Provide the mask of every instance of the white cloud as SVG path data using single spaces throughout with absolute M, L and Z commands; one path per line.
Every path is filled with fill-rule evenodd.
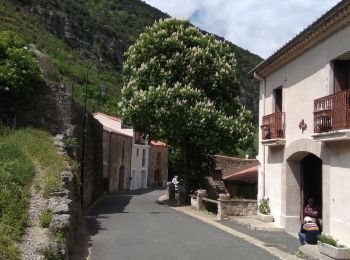
M 175 17 L 189 19 L 195 25 L 210 32 L 224 37 L 235 44 L 265 58 L 274 52 L 336 4 L 340 0 L 283 0 L 242 0 L 238 1 L 228 0 L 143 0 L 147 3 Z

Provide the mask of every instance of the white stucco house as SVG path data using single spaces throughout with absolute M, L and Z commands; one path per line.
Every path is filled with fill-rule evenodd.
M 147 182 L 148 178 L 148 171 L 149 151 L 150 147 L 148 144 L 147 140 L 143 139 L 139 132 L 134 132 L 134 139 L 132 148 L 131 169 L 130 190 L 140 189 L 147 188 L 148 184 Z
M 338 4 L 267 59 L 251 71 L 250 75 L 260 80 L 260 99 L 259 103 L 260 133 L 259 157 L 260 161 L 259 173 L 258 198 L 269 198 L 271 210 L 276 222 L 292 233 L 298 232 L 303 214 L 303 209 L 308 198 L 313 197 L 322 214 L 323 224 L 323 231 L 331 235 L 345 245 L 350 246 L 350 58 L 350 1 L 344 0 Z

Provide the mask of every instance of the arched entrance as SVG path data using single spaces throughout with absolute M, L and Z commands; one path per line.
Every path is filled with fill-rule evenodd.
M 319 214 L 321 215 L 322 209 L 322 160 L 318 157 L 312 154 L 309 154 L 300 161 L 301 171 L 300 193 L 301 199 L 301 213 L 300 211 L 301 221 L 304 217 L 304 212 L 303 210 L 305 207 L 309 198 L 313 198 L 315 200 L 315 204 L 318 209 Z
M 289 145 L 286 149 L 284 155 L 284 159 L 282 173 L 282 194 L 281 223 L 285 228 L 287 232 L 297 233 L 300 228 L 301 221 L 304 215 L 303 211 L 308 198 L 314 198 L 319 209 L 320 215 L 324 212 L 329 210 L 328 186 L 327 176 L 329 176 L 329 170 L 327 162 L 327 155 L 321 143 L 317 143 L 311 140 L 301 139 Z M 328 219 L 323 224 L 328 226 Z

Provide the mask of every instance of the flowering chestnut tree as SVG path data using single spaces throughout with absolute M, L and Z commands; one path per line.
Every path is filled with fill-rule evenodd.
M 126 54 L 127 58 L 123 68 L 124 84 L 122 91 L 121 109 L 124 121 L 151 138 L 164 140 L 171 146 L 180 149 L 182 160 L 182 169 L 179 173 L 183 180 L 187 191 L 191 188 L 195 188 L 203 173 L 208 173 L 208 168 L 211 164 L 209 155 L 219 152 L 232 152 L 239 148 L 244 150 L 252 139 L 252 126 L 250 122 L 250 112 L 240 105 L 239 98 L 240 89 L 237 81 L 235 57 L 229 46 L 211 35 L 204 34 L 192 26 L 186 21 L 170 18 L 157 22 L 142 33 L 136 43 L 130 47 Z

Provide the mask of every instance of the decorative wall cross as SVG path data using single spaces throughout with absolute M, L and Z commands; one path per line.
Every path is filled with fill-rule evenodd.
M 307 123 L 306 125 L 303 118 L 302 120 L 299 124 L 299 128 L 302 130 L 302 134 L 307 128 Z

